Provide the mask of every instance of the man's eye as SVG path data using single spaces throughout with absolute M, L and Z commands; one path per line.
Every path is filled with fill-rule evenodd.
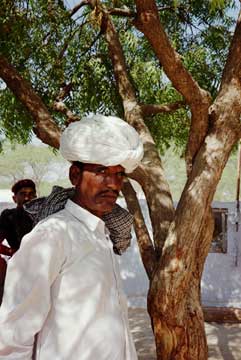
M 100 169 L 96 169 L 95 172 L 98 174 L 105 174 L 106 173 L 106 169 L 104 168 L 98 168 Z
M 119 178 L 124 178 L 126 176 L 125 172 L 120 172 L 118 173 L 117 174 Z

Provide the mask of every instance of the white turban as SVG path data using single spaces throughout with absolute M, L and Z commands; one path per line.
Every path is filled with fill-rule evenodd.
M 143 156 L 143 144 L 136 130 L 124 121 L 119 118 L 111 116 L 105 116 L 97 114 L 90 117 L 84 117 L 79 121 L 71 123 L 63 132 L 60 141 L 60 152 L 65 159 L 69 161 L 79 161 L 85 163 L 100 164 L 106 166 L 122 165 L 126 172 L 131 172 L 137 167 Z

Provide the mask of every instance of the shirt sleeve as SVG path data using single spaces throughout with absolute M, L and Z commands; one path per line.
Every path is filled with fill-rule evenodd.
M 2 241 L 6 238 L 9 227 L 8 213 L 8 209 L 4 209 L 0 215 L 0 241 Z
M 19 243 L 17 233 L 17 225 L 15 220 L 16 218 L 16 214 L 17 208 L 12 208 L 14 209 L 7 209 L 3 210 L 0 216 L 0 241 L 6 240 L 7 241 L 9 246 L 15 249 L 19 249 Z
M 24 237 L 20 248 L 10 260 L 8 266 L 4 289 L 4 293 L 3 302 L 0 308 L 0 358 L 11 360 L 30 360 L 32 357 L 34 337 L 41 329 L 51 307 L 51 286 L 59 273 L 60 273 L 64 258 L 63 242 L 58 230 L 50 227 L 41 229 L 41 225 L 39 229 L 35 229 Z

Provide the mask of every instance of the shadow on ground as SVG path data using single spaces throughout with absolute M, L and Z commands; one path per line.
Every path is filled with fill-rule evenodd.
M 153 335 L 151 327 L 150 319 L 145 309 L 137 308 L 129 308 L 129 318 L 131 330 L 135 343 L 139 360 L 156 360 L 155 351 L 155 344 Z
M 229 360 L 241 360 L 241 324 L 228 324 L 206 323 L 205 325 L 208 342 L 209 350 L 209 359 L 212 360 L 220 359 Z

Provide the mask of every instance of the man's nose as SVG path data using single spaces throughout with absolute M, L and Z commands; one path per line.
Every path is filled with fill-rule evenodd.
M 31 198 L 31 194 L 25 194 L 24 199 L 26 201 L 27 201 L 31 200 L 32 196 Z
M 114 190 L 120 190 L 121 184 L 122 184 L 122 180 L 116 175 L 115 174 L 111 174 L 107 176 L 105 180 L 106 181 L 106 185 L 110 188 Z

